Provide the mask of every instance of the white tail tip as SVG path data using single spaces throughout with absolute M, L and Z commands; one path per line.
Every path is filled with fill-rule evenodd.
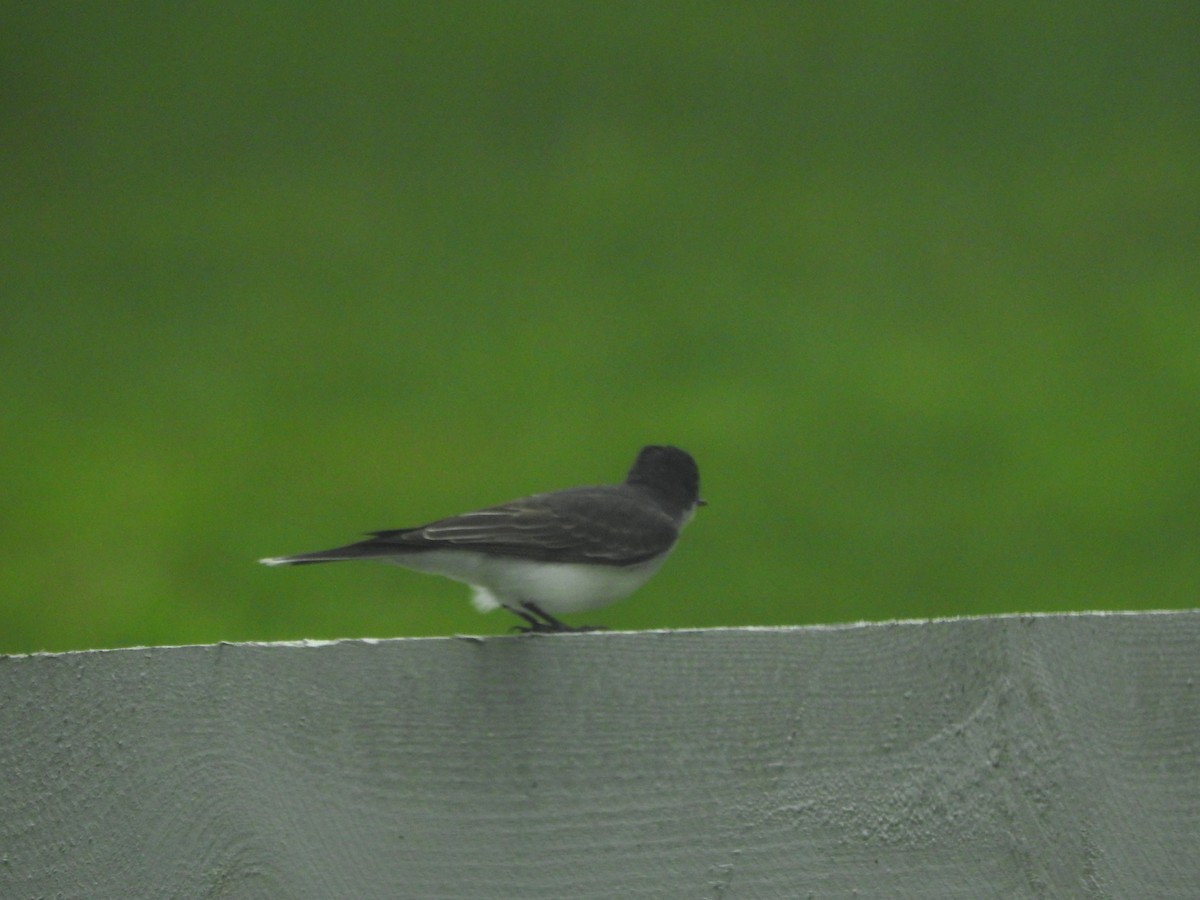
M 277 566 L 289 564 L 289 558 L 279 557 L 281 558 L 264 558 L 257 561 L 261 564 L 268 566 Z

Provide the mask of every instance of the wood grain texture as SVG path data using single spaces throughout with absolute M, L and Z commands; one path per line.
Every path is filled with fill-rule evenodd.
M 782 898 L 1195 897 L 1200 864 L 1200 612 L 987 618 L 820 628 L 633 633 L 137 649 L 0 658 L 0 897 L 475 898 Z

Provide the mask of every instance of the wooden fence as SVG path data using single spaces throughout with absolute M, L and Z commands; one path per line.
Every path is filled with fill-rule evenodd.
M 820 627 L 145 648 L 0 658 L 0 897 L 6 898 L 571 898 L 1194 898 L 1200 895 L 1200 611 L 1168 613 L 1019 616 Z

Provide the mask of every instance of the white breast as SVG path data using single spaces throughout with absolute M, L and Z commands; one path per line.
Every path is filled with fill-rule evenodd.
M 506 557 L 491 557 L 474 551 L 454 550 L 400 555 L 389 561 L 419 571 L 442 575 L 471 585 L 474 589 L 473 604 L 481 611 L 489 611 L 502 605 L 517 607 L 523 602 L 533 602 L 550 614 L 567 614 L 599 608 L 627 596 L 647 581 L 661 566 L 667 554 L 639 564 L 621 567 L 572 563 L 549 563 Z

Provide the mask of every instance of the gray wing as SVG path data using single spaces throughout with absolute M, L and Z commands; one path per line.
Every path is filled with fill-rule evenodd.
M 417 528 L 375 532 L 372 539 L 356 545 L 364 550 L 381 553 L 458 548 L 547 562 L 571 562 L 628 565 L 648 560 L 670 550 L 680 531 L 671 517 L 639 494 L 617 486 L 581 488 L 528 497 L 494 507 L 439 520 Z

